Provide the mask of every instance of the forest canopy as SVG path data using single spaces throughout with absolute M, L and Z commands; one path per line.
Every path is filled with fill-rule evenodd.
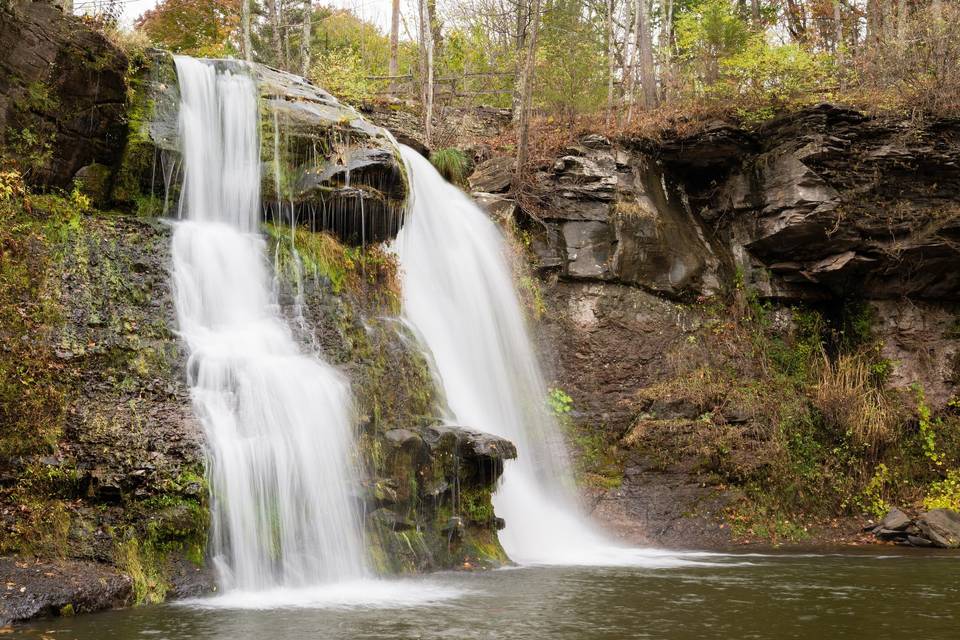
M 210 57 L 235 56 L 301 74 L 352 105 L 399 99 L 420 112 L 426 142 L 432 141 L 439 111 L 451 106 L 484 106 L 513 109 L 514 147 L 521 165 L 527 160 L 529 123 L 588 121 L 612 130 L 660 127 L 669 122 L 725 117 L 749 126 L 795 108 L 826 101 L 846 104 L 872 113 L 903 112 L 917 116 L 960 113 L 960 6 L 945 0 L 465 0 L 394 0 L 388 29 L 349 10 L 307 0 L 163 0 L 135 22 L 136 37 L 124 39 L 142 46 L 144 40 L 175 52 Z

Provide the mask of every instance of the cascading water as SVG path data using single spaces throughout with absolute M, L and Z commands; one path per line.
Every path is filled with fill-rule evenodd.
M 356 485 L 352 432 L 352 401 L 346 380 L 318 357 L 301 353 L 278 309 L 265 259 L 265 245 L 258 233 L 260 198 L 258 89 L 241 64 L 175 58 L 180 88 L 180 135 L 185 166 L 180 218 L 173 235 L 173 272 L 179 328 L 189 353 L 188 371 L 194 405 L 207 434 L 212 495 L 212 550 L 224 588 L 243 591 L 306 586 L 360 578 L 366 574 L 358 515 L 351 492 Z
M 688 562 L 675 553 L 655 550 L 629 549 L 615 546 L 593 530 L 578 509 L 570 467 L 558 423 L 546 407 L 547 390 L 527 330 L 507 258 L 507 246 L 498 228 L 465 193 L 445 181 L 427 160 L 408 147 L 401 148 L 412 184 L 411 205 L 396 245 L 403 273 L 403 313 L 426 347 L 456 423 L 510 439 L 517 447 L 518 460 L 508 462 L 494 500 L 495 509 L 507 522 L 499 538 L 511 559 L 526 564 L 639 564 L 664 567 Z

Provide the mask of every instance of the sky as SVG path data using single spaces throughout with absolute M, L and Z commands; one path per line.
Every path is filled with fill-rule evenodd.
M 385 32 L 389 31 L 391 6 L 391 0 L 314 0 L 314 4 L 350 9 L 359 16 L 376 24 Z M 123 8 L 122 21 L 124 25 L 129 26 L 133 24 L 137 17 L 157 4 L 159 0 L 116 0 Z M 110 0 L 74 0 L 76 11 L 88 10 L 100 5 L 108 5 Z M 408 0 L 401 0 L 401 11 L 409 15 Z

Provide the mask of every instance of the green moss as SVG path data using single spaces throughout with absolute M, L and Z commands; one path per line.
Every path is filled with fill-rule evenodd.
M 165 554 L 158 552 L 149 542 L 142 544 L 134 536 L 120 543 L 117 548 L 115 562 L 131 579 L 133 585 L 134 603 L 138 605 L 163 603 L 170 587 L 166 567 L 166 561 Z

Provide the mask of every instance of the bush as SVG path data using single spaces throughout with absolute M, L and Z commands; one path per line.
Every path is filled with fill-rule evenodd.
M 367 71 L 359 54 L 351 49 L 345 48 L 327 51 L 320 55 L 311 70 L 310 76 L 313 81 L 343 102 L 353 105 L 358 105 L 372 100 L 377 95 L 378 85 L 373 81 L 367 80 Z
M 812 54 L 796 44 L 770 46 L 762 36 L 754 36 L 742 51 L 721 61 L 721 79 L 714 89 L 718 97 L 738 102 L 737 113 L 746 121 L 761 121 L 772 117 L 779 111 L 799 106 L 807 102 L 823 97 L 830 80 L 833 65 L 830 57 L 822 54 Z

